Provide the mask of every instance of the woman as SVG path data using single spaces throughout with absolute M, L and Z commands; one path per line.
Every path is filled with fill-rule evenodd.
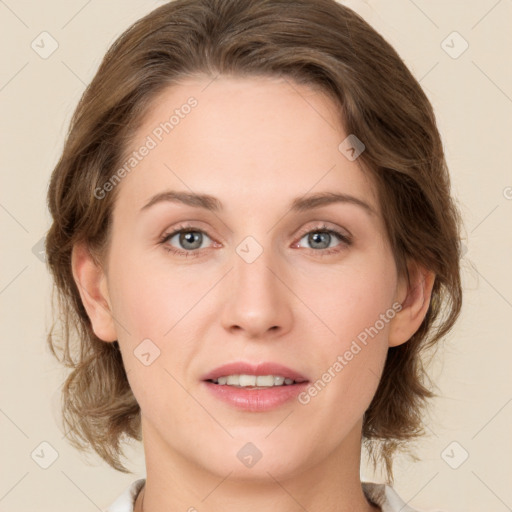
M 82 450 L 88 444 L 116 470 L 128 472 L 120 461 L 120 442 L 129 437 L 144 442 L 147 477 L 134 482 L 109 510 L 147 512 L 169 510 L 392 511 L 409 509 L 392 488 L 392 458 L 395 450 L 422 433 L 422 406 L 432 393 L 425 385 L 421 354 L 450 331 L 462 306 L 459 266 L 459 214 L 450 195 L 449 177 L 432 108 L 422 89 L 391 46 L 354 12 L 332 0 L 177 0 L 161 6 L 134 24 L 112 45 L 76 109 L 61 159 L 52 174 L 48 197 L 53 223 L 47 237 L 48 262 L 59 292 L 62 330 L 50 332 L 49 345 L 73 369 L 63 389 L 63 414 L 73 444 Z M 388 485 L 360 481 L 361 447 L 388 471 Z

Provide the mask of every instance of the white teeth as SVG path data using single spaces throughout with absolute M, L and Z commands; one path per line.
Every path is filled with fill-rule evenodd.
M 270 375 L 266 376 L 257 376 L 257 378 L 255 378 L 257 385 L 258 386 L 274 386 L 275 384 L 275 380 L 274 376 Z M 242 386 L 242 377 L 241 375 L 240 382 Z
M 254 375 L 244 375 L 246 374 L 238 376 L 238 381 L 239 379 L 238 385 L 239 385 L 243 387 L 248 386 L 256 386 L 256 382 L 261 378 Z M 258 381 L 258 385 L 262 385 L 259 383 Z M 229 383 L 229 379 L 228 377 L 228 381 Z
M 243 374 L 239 375 L 231 375 L 219 377 L 218 379 L 211 379 L 216 383 L 220 385 L 227 385 L 241 387 L 268 387 L 290 385 L 294 383 L 293 379 L 282 377 L 284 376 L 277 376 L 269 375 L 259 376 Z
M 227 377 L 227 384 L 230 385 L 239 385 L 239 376 L 237 375 L 231 375 Z

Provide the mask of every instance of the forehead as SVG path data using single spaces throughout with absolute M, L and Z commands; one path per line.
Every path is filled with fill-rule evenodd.
M 347 137 L 337 106 L 328 96 L 315 89 L 280 78 L 254 77 L 247 78 L 219 76 L 189 79 L 166 89 L 154 99 L 127 151 L 138 153 L 121 185 L 125 202 L 142 207 L 150 196 L 167 189 L 210 194 L 228 202 L 236 209 L 256 209 L 269 202 L 289 203 L 292 199 L 310 193 L 328 191 L 352 194 L 365 200 L 378 210 L 373 184 L 358 161 L 347 158 L 344 141 Z

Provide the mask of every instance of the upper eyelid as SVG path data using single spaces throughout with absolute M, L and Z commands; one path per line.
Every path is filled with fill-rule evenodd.
M 352 234 L 345 228 L 338 226 L 330 226 L 328 222 L 320 221 L 323 224 L 315 227 L 304 228 L 304 230 L 301 230 L 299 236 L 302 237 L 307 234 L 311 232 L 320 231 L 329 231 L 340 232 L 340 234 L 352 240 Z

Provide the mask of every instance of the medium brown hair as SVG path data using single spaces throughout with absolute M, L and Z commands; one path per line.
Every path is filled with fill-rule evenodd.
M 449 331 L 460 313 L 462 297 L 459 267 L 460 250 L 459 241 L 460 217 L 450 193 L 449 175 L 432 107 L 420 85 L 392 47 L 356 13 L 332 0 L 177 0 L 161 6 L 132 25 L 111 46 L 74 112 L 61 158 L 53 171 L 47 197 L 53 222 L 46 239 L 47 261 L 55 282 L 60 316 L 47 336 L 52 353 L 71 370 L 62 390 L 62 411 L 70 442 L 81 451 L 90 445 L 106 462 L 119 471 L 129 472 L 120 461 L 122 441 L 131 438 L 141 441 L 140 409 L 129 386 L 118 345 L 101 341 L 94 333 L 72 275 L 71 255 L 74 244 L 85 241 L 92 251 L 99 251 L 108 244 L 109 226 L 117 189 L 98 200 L 94 192 L 108 181 L 121 164 L 123 156 L 152 102 L 161 91 L 187 77 L 224 75 L 282 77 L 294 83 L 312 86 L 330 95 L 348 134 L 355 134 L 367 147 L 358 159 L 377 185 L 380 206 L 399 274 L 407 274 L 406 262 L 415 261 L 436 274 L 430 305 L 420 329 L 404 344 L 389 348 L 381 381 L 363 421 L 363 439 L 374 461 L 382 460 L 392 483 L 392 456 L 397 449 L 424 433 L 422 410 L 433 393 L 427 382 L 423 355 Z

